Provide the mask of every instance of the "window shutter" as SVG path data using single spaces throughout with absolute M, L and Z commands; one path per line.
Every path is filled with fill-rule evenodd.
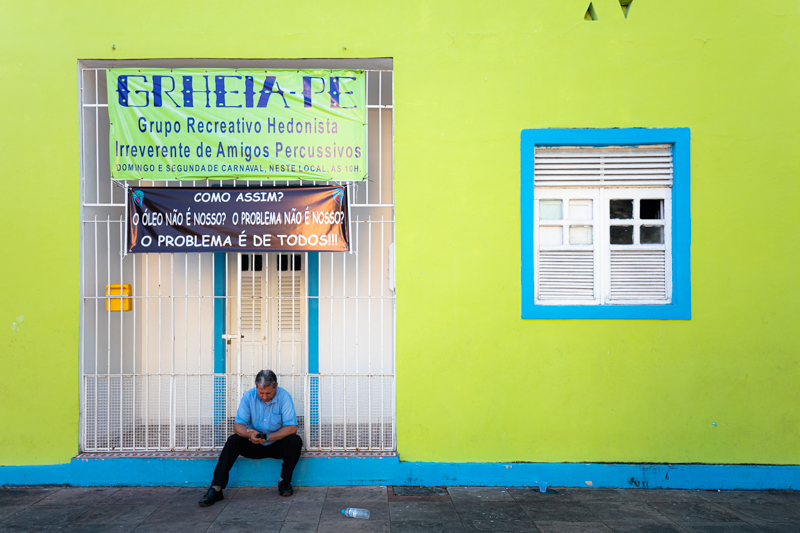
M 242 302 L 241 305 L 241 332 L 245 341 L 255 341 L 263 339 L 264 335 L 263 331 L 264 319 L 263 313 L 264 309 L 263 288 L 263 272 L 259 271 L 248 271 L 242 272 L 241 285 Z
M 543 300 L 553 300 L 594 299 L 594 252 L 590 250 L 580 251 L 567 251 L 540 251 L 538 266 L 538 299 Z
M 663 300 L 667 298 L 666 274 L 666 255 L 664 250 L 654 250 L 650 251 L 640 250 L 611 250 L 610 255 L 610 286 L 609 299 L 614 300 Z
M 650 145 L 642 147 L 553 147 L 535 148 L 534 186 L 568 187 L 575 186 L 672 186 L 672 154 L 670 145 Z
M 276 351 L 274 365 L 279 373 L 284 374 L 301 371 L 302 366 L 301 362 L 304 331 L 302 325 L 303 316 L 302 309 L 302 286 L 304 282 L 304 277 L 299 270 L 289 270 L 275 274 L 276 281 L 274 286 L 278 296 L 275 308 L 275 327 L 273 341 Z

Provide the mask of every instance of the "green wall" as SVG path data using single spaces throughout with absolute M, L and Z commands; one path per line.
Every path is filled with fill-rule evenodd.
M 426 461 L 625 461 L 800 464 L 798 401 L 800 288 L 797 275 L 800 148 L 800 5 L 797 0 L 766 3 L 635 0 L 626 20 L 617 0 L 593 0 L 599 21 L 584 21 L 588 0 L 477 2 L 221 2 L 182 1 L 137 3 L 36 1 L 6 4 L 0 22 L 0 107 L 0 166 L 2 170 L 0 330 L 0 464 L 43 464 L 67 461 L 78 449 L 79 177 L 77 60 L 145 58 L 288 58 L 393 57 L 396 74 L 395 170 L 397 217 L 397 436 L 400 459 Z M 549 127 L 690 127 L 692 134 L 692 321 L 524 321 L 520 319 L 519 136 L 522 129 Z M 16 332 L 9 327 L 19 314 L 26 317 Z

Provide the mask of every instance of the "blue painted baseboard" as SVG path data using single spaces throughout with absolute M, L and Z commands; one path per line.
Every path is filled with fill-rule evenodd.
M 377 458 L 310 457 L 301 459 L 296 469 L 293 484 L 303 486 L 367 485 L 532 486 L 543 480 L 551 486 L 582 487 L 701 489 L 800 490 L 800 466 L 726 465 L 591 464 L 581 463 L 450 463 L 404 462 L 395 457 Z M 216 462 L 212 459 L 76 458 L 63 465 L 0 466 L 0 485 L 141 486 L 208 486 Z M 231 473 L 231 486 L 276 486 L 280 464 L 277 460 L 252 460 L 239 458 Z

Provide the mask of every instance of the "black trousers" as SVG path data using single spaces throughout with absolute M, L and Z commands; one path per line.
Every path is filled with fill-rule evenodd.
M 253 459 L 274 458 L 283 460 L 281 476 L 286 483 L 291 483 L 293 471 L 300 457 L 302 445 L 301 438 L 295 434 L 276 441 L 272 444 L 267 446 L 253 443 L 249 440 L 233 433 L 228 439 L 220 455 L 213 477 L 212 486 L 226 487 L 229 479 L 229 472 L 239 455 Z

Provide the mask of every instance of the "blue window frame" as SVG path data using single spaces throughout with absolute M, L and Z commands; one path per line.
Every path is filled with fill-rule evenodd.
M 521 296 L 523 319 L 673 319 L 686 320 L 691 319 L 691 295 L 690 262 L 691 230 L 690 205 L 690 130 L 686 128 L 668 129 L 526 129 L 521 132 Z M 649 144 L 668 144 L 672 145 L 673 167 L 672 206 L 672 290 L 671 303 L 662 305 L 535 305 L 534 236 L 534 153 L 536 146 L 580 146 L 595 147 L 625 145 L 638 146 Z

